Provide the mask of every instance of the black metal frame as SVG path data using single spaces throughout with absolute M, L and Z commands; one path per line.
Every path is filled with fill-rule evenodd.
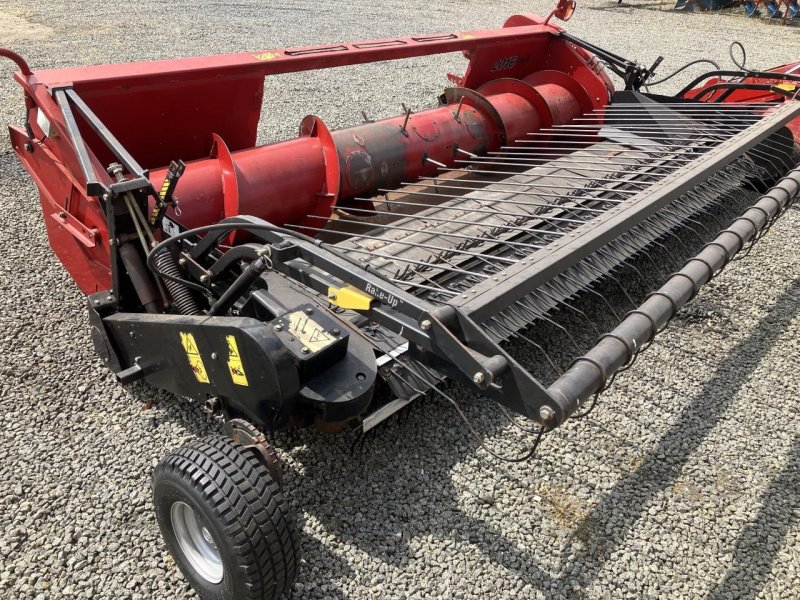
M 121 263 L 119 244 L 120 237 L 134 232 L 134 227 L 120 218 L 128 211 L 124 205 L 124 196 L 131 193 L 140 210 L 146 211 L 148 197 L 155 197 L 157 205 L 161 199 L 149 179 L 149 171 L 141 166 L 72 87 L 66 86 L 53 89 L 55 100 L 62 112 L 69 137 L 86 184 L 86 194 L 101 199 L 105 210 L 110 244 L 110 261 L 112 285 L 111 292 L 118 302 L 122 302 L 124 296 L 137 296 L 123 280 L 124 267 Z M 87 147 L 76 118 L 76 111 L 131 176 L 114 181 L 109 174 L 99 175 Z
M 209 293 L 216 272 L 230 261 L 215 250 L 234 229 L 248 231 L 268 245 L 271 268 L 326 297 L 331 288 L 353 286 L 374 298 L 368 310 L 358 310 L 367 318 L 410 342 L 408 356 L 449 377 L 475 387 L 484 395 L 549 427 L 561 424 L 577 406 L 560 395 L 553 395 L 532 375 L 505 351 L 481 323 L 604 246 L 707 179 L 709 172 L 719 171 L 799 115 L 800 103 L 776 108 L 740 134 L 705 152 L 703 158 L 662 179 L 548 246 L 546 251 L 540 251 L 473 287 L 469 294 L 458 296 L 446 303 L 436 304 L 411 294 L 368 266 L 348 256 L 336 247 L 252 217 L 233 217 L 216 225 L 184 232 L 168 243 L 186 241 L 189 272 L 197 279 L 205 273 Z M 255 260 L 255 250 L 240 247 L 232 252 L 250 252 Z M 196 233 L 206 234 L 199 241 Z

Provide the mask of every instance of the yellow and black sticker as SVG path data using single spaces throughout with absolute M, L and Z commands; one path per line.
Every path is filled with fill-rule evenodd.
M 210 383 L 206 370 L 195 339 L 193 333 L 180 332 L 181 343 L 185 351 L 191 368 L 198 382 L 203 383 Z
M 226 336 L 229 357 L 227 364 L 234 384 L 242 386 L 249 386 L 247 378 L 239 351 L 235 336 L 233 335 Z
M 323 349 L 333 343 L 336 339 L 333 335 L 327 332 L 324 328 L 311 318 L 303 311 L 296 311 L 289 314 L 289 328 L 292 334 L 312 352 L 316 352 Z
M 253 57 L 258 60 L 265 61 L 269 61 L 281 57 L 281 52 L 264 52 L 262 53 L 253 54 Z

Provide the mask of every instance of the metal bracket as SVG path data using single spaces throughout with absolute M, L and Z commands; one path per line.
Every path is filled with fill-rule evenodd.
M 96 246 L 96 239 L 98 231 L 96 227 L 89 227 L 65 210 L 62 210 L 50 215 L 58 224 L 72 235 L 87 248 L 92 248 Z

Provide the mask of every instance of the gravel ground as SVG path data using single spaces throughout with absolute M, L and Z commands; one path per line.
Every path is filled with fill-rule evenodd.
M 798 391 L 800 348 L 800 213 L 791 210 L 755 252 L 709 285 L 634 368 L 622 376 L 591 419 L 569 424 L 547 438 L 537 461 L 513 466 L 492 462 L 456 420 L 451 408 L 436 399 L 418 403 L 402 419 L 391 421 L 351 456 L 351 436 L 302 432 L 275 438 L 288 467 L 286 486 L 302 527 L 305 561 L 293 594 L 294 598 L 787 598 L 800 596 Z M 150 470 L 169 449 L 219 427 L 188 402 L 141 386 L 122 389 L 93 355 L 82 296 L 49 251 L 34 186 L 4 143 L 0 147 L 0 503 L 0 595 L 4 598 L 194 598 L 161 543 L 150 505 Z M 550 2 L 371 2 L 150 1 L 123 8 L 111 2 L 0 1 L 0 41 L 23 53 L 35 68 L 213 53 L 494 26 L 516 11 L 546 12 Z M 798 58 L 797 29 L 737 18 L 637 10 L 596 1 L 582 4 L 568 29 L 576 34 L 646 62 L 666 53 L 662 74 L 697 56 L 727 61 L 727 43 L 736 38 L 748 44 L 750 66 L 770 66 Z M 402 101 L 416 108 L 432 105 L 448 70 L 458 71 L 464 63 L 456 56 L 281 77 L 268 81 L 262 140 L 292 137 L 301 117 L 313 110 L 335 128 L 356 123 L 363 108 L 373 117 L 397 114 Z M 517 453 L 531 441 L 514 434 L 492 406 L 464 397 L 467 411 L 492 444 Z M 22 98 L 4 61 L 0 83 L 0 122 L 21 122 Z M 156 407 L 144 411 L 143 402 L 153 397 Z

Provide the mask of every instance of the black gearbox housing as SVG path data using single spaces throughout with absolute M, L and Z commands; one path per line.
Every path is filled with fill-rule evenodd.
M 153 385 L 179 395 L 199 400 L 218 397 L 229 416 L 243 417 L 257 425 L 272 429 L 280 428 L 290 422 L 307 422 L 313 419 L 325 421 L 344 421 L 358 417 L 370 403 L 377 373 L 373 348 L 354 329 L 352 324 L 335 316 L 326 309 L 305 303 L 269 321 L 250 317 L 196 316 L 118 312 L 113 296 L 104 292 L 88 297 L 93 340 L 97 352 L 123 384 L 142 379 Z

